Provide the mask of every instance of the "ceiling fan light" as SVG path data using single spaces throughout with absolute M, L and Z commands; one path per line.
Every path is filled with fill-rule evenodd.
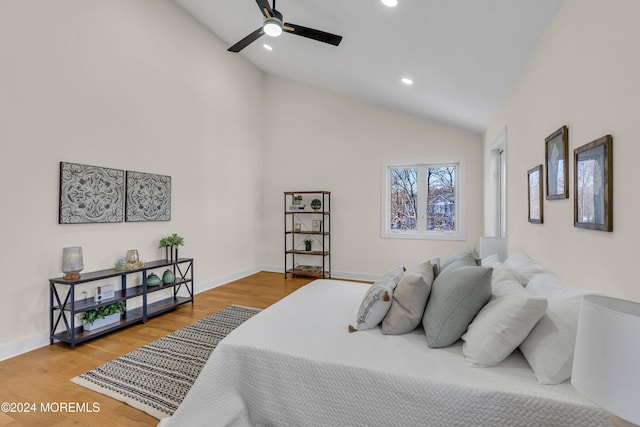
M 275 18 L 272 17 L 265 19 L 263 26 L 264 33 L 272 37 L 276 37 L 282 34 L 282 23 Z

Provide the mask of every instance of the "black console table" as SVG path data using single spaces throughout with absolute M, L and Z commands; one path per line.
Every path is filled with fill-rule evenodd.
M 161 260 L 146 262 L 141 268 L 127 271 L 120 271 L 111 269 L 82 273 L 79 280 L 67 281 L 62 278 L 49 279 L 50 289 L 50 344 L 59 341 L 66 342 L 73 348 L 77 344 L 138 322 L 145 323 L 149 318 L 174 309 L 180 305 L 194 302 L 193 258 L 181 258 L 173 261 Z M 89 331 L 84 330 L 82 325 L 77 325 L 76 316 L 92 309 L 122 301 L 126 301 L 136 297 L 141 303 L 140 307 L 128 311 L 120 317 L 119 322 Z M 120 288 L 116 290 L 113 298 L 95 303 L 93 296 L 85 298 L 77 299 L 80 285 L 111 278 L 120 278 Z M 171 283 L 154 286 L 146 286 L 147 278 L 149 270 L 158 270 L 157 274 L 162 278 L 162 269 L 172 268 L 176 280 Z M 171 288 L 173 296 L 151 303 L 147 302 L 149 294 Z M 141 275 L 141 284 L 128 287 L 127 278 L 133 275 Z M 179 296 L 178 293 L 183 287 L 187 290 Z

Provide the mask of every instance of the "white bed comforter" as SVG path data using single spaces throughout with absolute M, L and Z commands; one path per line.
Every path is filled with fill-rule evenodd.
M 383 336 L 378 328 L 349 334 L 346 326 L 354 321 L 367 285 L 345 281 L 316 280 L 250 319 L 225 338 L 215 350 L 186 398 L 172 417 L 162 420 L 161 426 L 418 426 L 602 427 L 609 425 L 607 413 L 585 400 L 568 382 L 557 386 L 539 385 L 527 363 L 518 351 L 495 368 L 471 368 L 464 363 L 460 344 L 444 349 L 428 349 L 421 327 L 409 335 Z

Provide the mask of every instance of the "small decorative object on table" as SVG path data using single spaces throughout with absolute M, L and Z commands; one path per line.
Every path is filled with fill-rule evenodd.
M 302 242 L 305 244 L 305 250 L 307 251 L 311 251 L 312 249 L 312 240 L 308 239 L 307 239 Z
M 63 249 L 62 271 L 65 273 L 64 280 L 71 281 L 80 280 L 80 273 L 83 269 L 83 262 L 82 247 L 68 247 Z
M 138 253 L 138 251 L 134 249 L 127 251 L 126 260 L 126 270 L 128 271 L 135 270 L 141 268 L 144 264 L 144 263 L 140 261 Z
M 104 286 L 100 286 L 96 288 L 96 292 L 93 300 L 97 303 L 110 299 L 114 298 L 115 294 L 115 285 L 106 285 Z
M 147 286 L 157 286 L 162 284 L 163 283 L 161 279 L 154 273 L 152 273 L 147 277 L 146 282 Z
M 318 199 L 313 199 L 311 203 L 311 206 L 314 211 L 320 210 L 322 206 L 322 202 Z
M 126 259 L 123 257 L 119 257 L 115 264 L 115 270 L 118 271 L 125 271 L 126 269 Z
M 163 283 L 168 284 L 173 283 L 175 280 L 175 276 L 174 272 L 170 269 L 167 269 L 163 274 L 162 279 Z
M 178 247 L 184 245 L 184 238 L 180 236 L 175 233 L 171 235 L 161 239 L 159 247 L 165 247 L 165 256 L 167 261 L 178 261 Z
M 120 320 L 120 315 L 126 313 L 126 305 L 125 301 L 118 301 L 120 302 L 110 304 L 105 306 L 101 306 L 90 310 L 83 313 L 82 317 L 84 329 L 87 330 L 91 330 L 99 328 L 118 321 Z

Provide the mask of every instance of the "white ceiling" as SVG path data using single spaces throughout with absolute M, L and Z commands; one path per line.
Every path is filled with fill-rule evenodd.
M 337 47 L 287 33 L 275 38 L 264 36 L 239 53 L 265 72 L 321 87 L 396 109 L 479 132 L 484 130 L 559 7 L 563 0 L 400 0 L 397 8 L 388 8 L 378 0 L 276 0 L 276 7 L 284 16 L 284 21 L 344 36 L 341 45 Z M 255 0 L 173 0 L 230 46 L 261 26 L 262 16 Z M 416 82 L 408 88 L 399 81 L 405 75 Z M 266 41 L 274 48 L 269 52 L 262 46 Z

